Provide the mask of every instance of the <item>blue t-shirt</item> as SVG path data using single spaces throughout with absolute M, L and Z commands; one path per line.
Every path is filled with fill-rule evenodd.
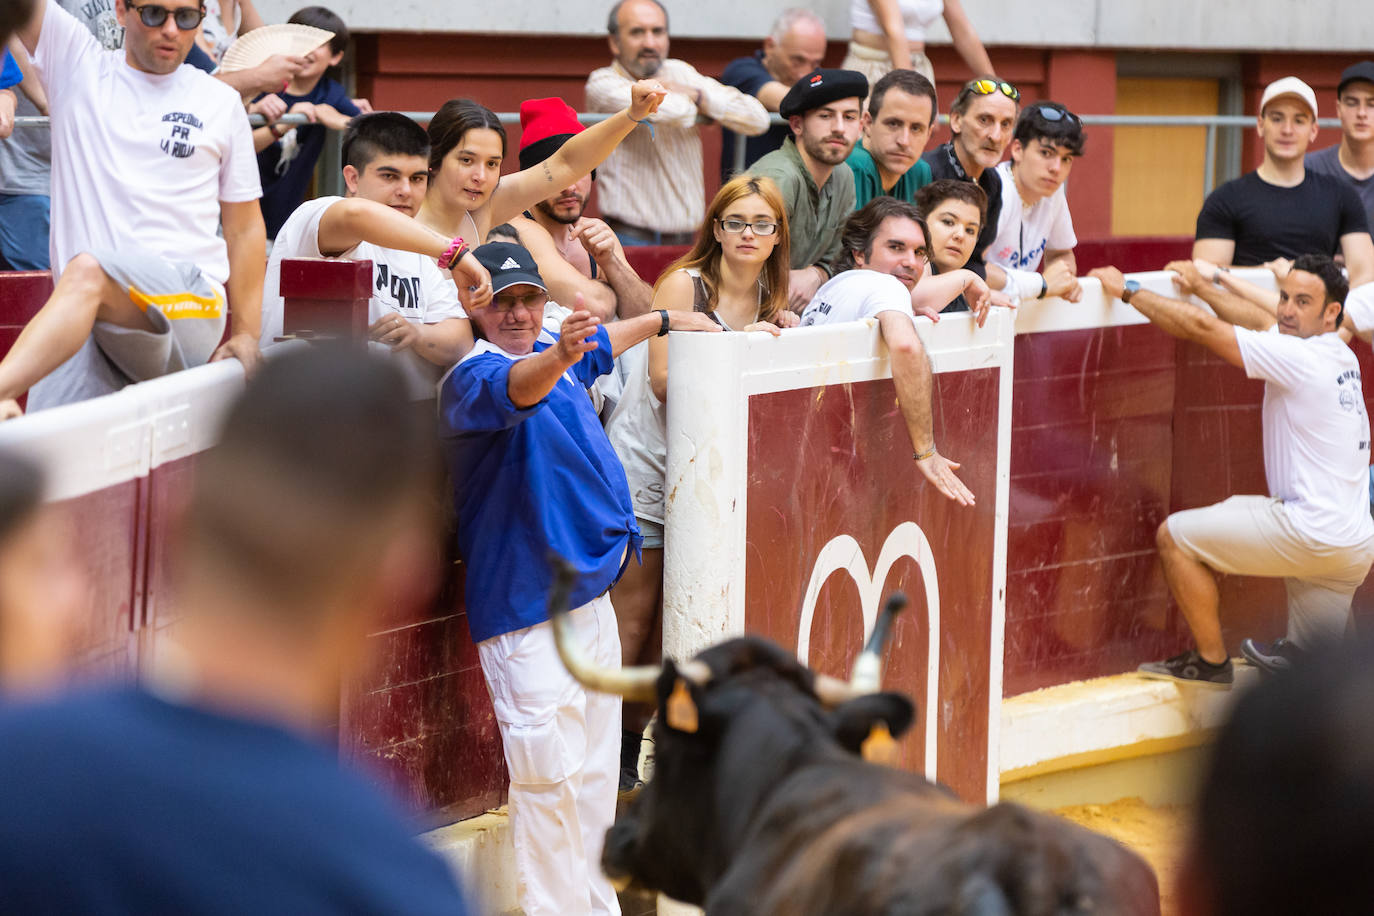
M 752 97 L 766 84 L 775 80 L 762 63 L 763 51 L 758 49 L 752 56 L 738 58 L 730 62 L 723 71 L 720 81 Z M 764 134 L 753 137 L 745 137 L 745 165 L 746 169 L 766 154 L 780 148 L 787 137 L 791 135 L 790 127 L 784 124 L 771 126 Z M 732 131 L 722 129 L 721 179 L 727 181 L 734 169 L 735 147 L 740 138 Z
M 610 340 L 604 328 L 596 328 L 596 347 L 565 373 L 544 400 L 526 410 L 515 407 L 508 395 L 508 375 L 518 359 L 482 340 L 443 383 L 439 397 L 441 436 L 456 491 L 459 548 L 466 563 L 466 606 L 472 638 L 477 642 L 546 621 L 552 573 L 548 558 L 551 552 L 568 560 L 579 573 L 571 597 L 571 607 L 580 607 L 605 591 L 619 578 L 627 548 L 637 551 L 640 539 L 624 470 L 595 413 L 586 388 L 613 368 Z M 556 342 L 556 335 L 543 334 L 532 352 L 541 352 Z
M 23 74 L 16 62 L 7 50 L 0 49 L 0 89 L 10 88 L 22 82 Z
M 305 199 L 310 180 L 324 144 L 327 128 L 321 125 L 298 125 L 296 129 L 296 150 L 289 160 L 283 161 L 284 148 L 281 141 L 276 141 L 257 154 L 262 188 L 261 206 L 268 238 L 275 238 L 280 228 Z M 307 94 L 298 96 L 283 92 L 278 94 L 289 108 L 300 102 L 330 105 L 345 116 L 354 117 L 361 113 L 340 84 L 325 77 Z
M 275 726 L 168 702 L 135 687 L 120 687 L 79 694 L 38 705 L 0 710 L 0 913 L 136 913 L 465 914 L 458 886 L 445 864 L 419 844 L 396 811 L 362 780 L 341 770 L 336 754 Z

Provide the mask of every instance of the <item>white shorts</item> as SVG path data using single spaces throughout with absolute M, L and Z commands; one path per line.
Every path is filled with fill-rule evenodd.
M 129 329 L 98 320 L 80 351 L 31 388 L 28 404 L 30 412 L 112 393 L 132 383 L 147 380 L 207 362 L 221 340 L 226 322 L 225 293 L 192 263 L 168 260 L 143 252 L 89 251 L 104 271 L 146 314 L 154 330 Z
M 1215 505 L 1176 513 L 1167 518 L 1168 531 L 1182 551 L 1217 572 L 1240 575 L 1284 578 L 1288 597 L 1289 619 L 1288 638 L 1303 646 L 1343 635 L 1351 623 L 1350 607 L 1353 593 L 1363 582 L 1374 560 L 1374 536 L 1357 545 L 1341 547 L 1318 543 L 1298 532 L 1290 522 L 1282 500 L 1260 496 L 1235 496 Z

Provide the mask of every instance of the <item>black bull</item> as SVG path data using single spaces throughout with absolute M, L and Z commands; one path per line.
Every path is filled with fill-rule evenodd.
M 712 916 L 799 916 L 848 914 L 965 914 L 969 916 L 1058 916 L 1062 914 L 1159 914 L 1158 885 L 1149 865 L 1115 841 L 1057 818 L 1006 802 L 987 808 L 967 805 L 915 774 L 860 759 L 860 746 L 880 722 L 898 737 L 914 722 L 914 704 L 901 693 L 855 691 L 808 670 L 794 655 L 763 639 L 745 637 L 715 645 L 681 667 L 668 660 L 660 669 L 594 670 L 560 640 L 569 669 L 587 686 L 657 703 L 654 776 L 608 832 L 602 864 L 611 879 L 638 884 L 702 907 Z M 557 586 L 550 607 L 562 604 Z M 684 704 L 694 716 L 683 719 Z

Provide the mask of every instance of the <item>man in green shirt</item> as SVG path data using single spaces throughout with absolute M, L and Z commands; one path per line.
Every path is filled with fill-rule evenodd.
M 930 166 L 920 159 L 936 117 L 936 96 L 934 87 L 926 77 L 912 70 L 898 69 L 886 74 L 875 84 L 862 120 L 863 138 L 846 160 L 854 174 L 856 193 L 855 208 L 861 208 L 876 196 L 886 195 L 910 202 L 915 202 L 915 192 L 932 180 Z
M 797 81 L 780 102 L 779 111 L 788 120 L 792 134 L 779 149 L 764 156 L 749 170 L 752 175 L 770 178 L 778 185 L 786 206 L 790 237 L 789 307 L 800 314 L 820 286 L 833 275 L 841 250 L 840 239 L 842 226 L 855 207 L 854 175 L 845 161 L 858 138 L 862 125 L 861 104 L 868 91 L 867 79 L 856 71 L 837 69 L 816 69 Z

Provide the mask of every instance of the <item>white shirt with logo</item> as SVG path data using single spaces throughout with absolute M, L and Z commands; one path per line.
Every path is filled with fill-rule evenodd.
M 995 239 L 985 253 L 984 260 L 1007 269 L 1031 272 L 1039 271 L 1046 250 L 1056 251 L 1073 249 L 1077 242 L 1063 184 L 1052 194 L 1027 207 L 1023 203 L 1012 174 L 1010 161 L 1004 161 L 995 168 L 1002 183 L 1002 202 Z
M 802 313 L 800 324 L 806 326 L 858 321 L 876 316 L 882 311 L 899 311 L 913 318 L 910 292 L 902 282 L 892 275 L 869 269 L 853 269 L 840 273 L 822 285 Z
M 1266 381 L 1262 414 L 1265 470 L 1271 496 L 1283 500 L 1290 519 L 1299 533 L 1321 544 L 1341 547 L 1359 544 L 1374 534 L 1369 505 L 1370 426 L 1365 410 L 1359 365 L 1356 356 L 1335 332 L 1304 338 L 1281 334 L 1277 327 L 1263 333 L 1238 327 L 1235 331 L 1246 374 Z
M 368 242 L 362 243 L 339 255 L 337 259 L 368 260 L 373 263 L 372 296 L 369 301 L 368 320 L 369 326 L 388 312 L 394 312 L 417 324 L 433 324 L 447 319 L 467 317 L 458 297 L 457 288 L 452 276 L 439 268 L 435 259 L 413 252 L 384 248 Z M 280 290 L 281 262 L 288 258 L 324 258 L 317 245 L 319 224 L 326 210 L 344 198 L 332 196 L 308 201 L 295 210 L 280 230 L 269 258 L 264 284 L 261 347 L 271 345 L 283 330 L 283 298 Z M 404 351 L 408 373 L 415 374 L 416 393 L 425 397 L 434 397 L 433 387 L 444 371 L 410 351 Z M 371 347 L 378 352 L 390 352 L 388 345 L 374 342 Z
M 50 101 L 52 142 L 51 258 L 55 276 L 75 255 L 91 250 L 134 250 L 197 265 L 208 280 L 222 287 L 229 277 L 227 246 L 218 235 L 221 202 L 248 202 L 262 196 L 247 112 L 236 92 L 224 83 L 184 64 L 171 74 L 157 75 L 136 70 L 127 63 L 124 50 L 103 50 L 85 26 L 49 0 L 33 61 Z

